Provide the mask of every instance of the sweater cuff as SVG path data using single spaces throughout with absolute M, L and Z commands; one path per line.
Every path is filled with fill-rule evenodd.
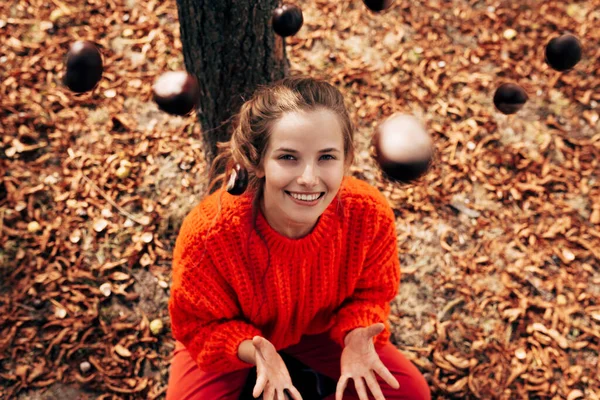
M 200 343 L 195 343 L 206 338 L 194 339 L 190 347 L 193 349 L 198 349 L 196 356 L 192 355 L 201 370 L 208 372 L 228 372 L 253 367 L 254 365 L 241 360 L 238 355 L 238 349 L 240 344 L 245 340 L 251 340 L 255 336 L 262 336 L 262 332 L 253 325 L 240 321 L 228 321 L 228 322 L 215 326 L 214 331 L 208 342 Z
M 361 302 L 359 303 L 349 304 L 340 311 L 337 315 L 336 322 L 330 331 L 330 335 L 331 339 L 343 348 L 345 347 L 344 339 L 349 332 L 357 328 L 370 326 L 379 322 L 384 323 L 385 327 L 383 331 L 373 338 L 375 347 L 379 348 L 386 344 L 389 340 L 390 334 L 389 323 L 387 319 L 388 311 L 380 305 L 378 305 Z

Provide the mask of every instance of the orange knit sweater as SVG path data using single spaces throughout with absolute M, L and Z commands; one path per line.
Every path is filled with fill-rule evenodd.
M 238 197 L 230 195 L 221 189 L 208 196 L 185 217 L 176 242 L 173 259 L 173 279 L 169 304 L 173 336 L 185 345 L 201 370 L 215 372 L 225 372 L 252 367 L 237 356 L 240 343 L 257 335 L 265 337 L 279 350 L 298 343 L 303 334 L 318 334 L 328 331 L 331 338 L 343 348 L 344 335 L 355 328 L 383 322 L 387 328 L 374 339 L 377 348 L 387 342 L 390 335 L 388 319 L 391 301 L 397 293 L 400 280 L 400 271 L 394 215 L 386 199 L 377 189 L 354 177 L 345 177 L 339 192 L 340 201 L 334 200 L 322 214 L 312 232 L 299 239 L 289 239 L 271 228 L 259 209 L 256 216 L 256 230 L 252 224 L 252 192 Z M 267 246 L 257 233 L 265 238 Z

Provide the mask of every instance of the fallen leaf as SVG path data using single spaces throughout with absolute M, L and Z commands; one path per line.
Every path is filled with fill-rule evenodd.
M 132 353 L 126 348 L 119 344 L 117 344 L 114 349 L 117 354 L 118 354 L 122 357 L 127 358 L 131 357 Z

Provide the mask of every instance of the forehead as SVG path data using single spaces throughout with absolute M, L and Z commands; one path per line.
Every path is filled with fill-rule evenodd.
M 341 150 L 343 143 L 343 139 L 342 126 L 338 116 L 333 111 L 326 109 L 316 109 L 316 110 L 292 112 L 286 113 L 274 124 L 272 128 L 269 146 L 272 151 L 281 147 L 292 148 L 296 150 L 309 150 L 314 148 L 320 150 L 327 147 L 336 147 Z

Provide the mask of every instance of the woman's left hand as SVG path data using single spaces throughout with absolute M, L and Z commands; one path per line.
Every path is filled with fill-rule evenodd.
M 357 328 L 349 332 L 344 339 L 345 345 L 341 357 L 341 376 L 336 389 L 336 400 L 341 400 L 349 379 L 354 379 L 356 390 L 359 396 L 360 400 L 368 400 L 368 396 L 363 379 L 365 380 L 370 390 L 373 394 L 376 400 L 386 400 L 377 381 L 375 373 L 382 377 L 392 388 L 398 389 L 400 385 L 380 359 L 375 349 L 373 337 L 382 332 L 385 327 L 383 323 L 377 323 L 368 327 Z

